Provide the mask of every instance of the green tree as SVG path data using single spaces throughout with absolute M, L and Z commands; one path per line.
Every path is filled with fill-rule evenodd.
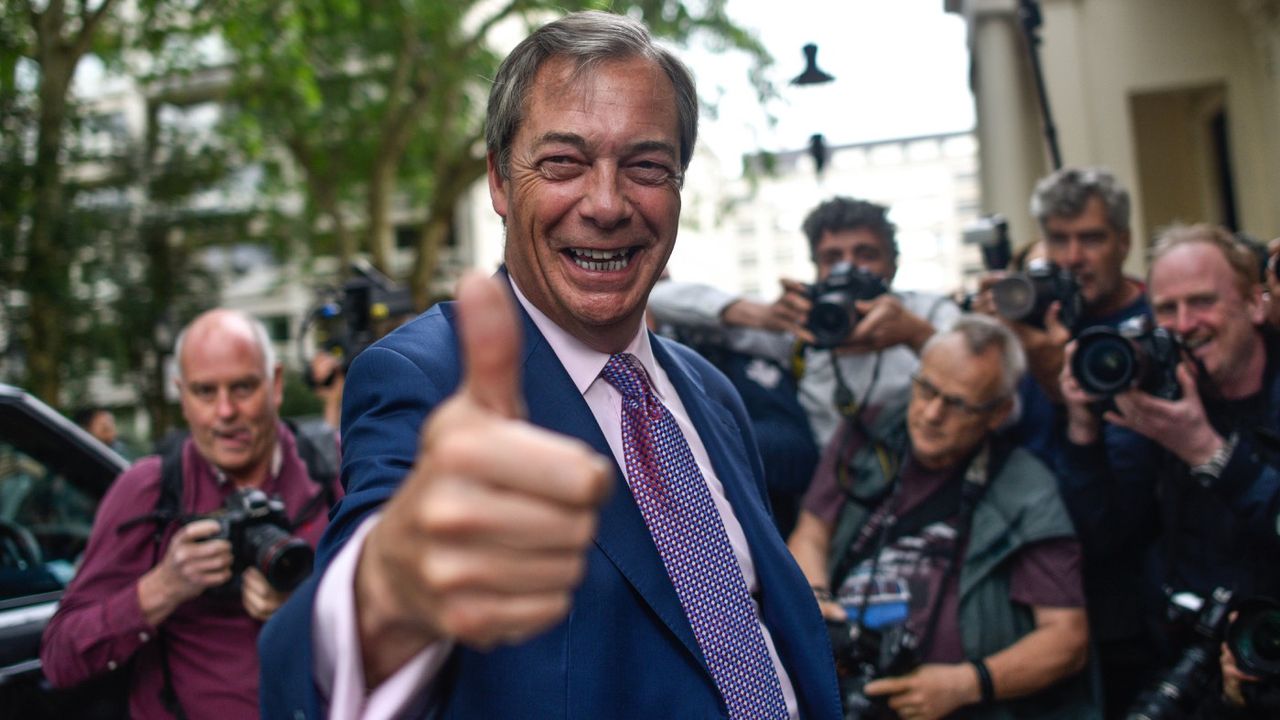
M 393 200 L 407 197 L 420 211 L 411 283 L 416 303 L 425 307 L 459 199 L 485 171 L 483 115 L 488 85 L 506 48 L 494 46 L 493 31 L 511 21 L 530 29 L 558 12 L 611 6 L 586 0 L 507 0 L 501 3 L 427 0 L 237 0 L 223 4 L 215 24 L 236 58 L 233 101 L 239 112 L 231 126 L 243 145 L 266 160 L 281 190 L 299 192 L 305 197 L 304 225 L 316 249 L 336 253 L 345 268 L 356 252 L 368 252 L 377 268 L 387 272 L 394 244 Z M 696 38 L 747 52 L 757 72 L 770 60 L 755 38 L 733 24 L 724 12 L 725 0 L 705 0 L 698 9 L 677 0 L 642 0 L 612 3 L 611 9 L 642 18 L 657 35 L 683 43 Z M 272 163 L 272 148 L 285 148 L 293 163 Z M 302 177 L 288 183 L 291 167 Z

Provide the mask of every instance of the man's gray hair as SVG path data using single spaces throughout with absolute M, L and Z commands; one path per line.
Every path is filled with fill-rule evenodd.
M 1050 218 L 1057 217 L 1072 219 L 1082 214 L 1091 196 L 1099 198 L 1104 206 L 1108 223 L 1116 232 L 1128 232 L 1130 228 L 1130 197 L 1128 192 L 1119 182 L 1111 172 L 1103 168 L 1092 167 L 1088 168 L 1063 168 L 1040 180 L 1036 185 L 1031 198 L 1030 210 L 1042 229 L 1046 231 L 1046 223 Z
M 627 17 L 598 11 L 572 13 L 541 27 L 516 46 L 499 67 L 489 95 L 485 132 L 487 150 L 496 156 L 499 170 L 504 178 L 509 178 L 511 145 L 524 117 L 533 81 L 542 64 L 553 57 L 566 57 L 574 62 L 574 79 L 578 78 L 603 62 L 610 60 L 641 58 L 653 61 L 664 71 L 672 83 L 676 99 L 680 138 L 680 164 L 682 170 L 687 169 L 696 142 L 699 107 L 693 76 L 685 64 L 670 51 L 654 43 L 647 28 L 641 23 Z
M 264 376 L 269 380 L 274 379 L 274 374 L 277 363 L 277 357 L 267 329 L 261 321 L 249 313 L 238 310 L 222 309 L 223 312 L 236 316 L 247 324 L 263 359 Z M 174 344 L 173 354 L 179 378 L 183 380 L 182 351 L 188 331 L 195 322 L 205 316 L 203 313 L 194 320 L 188 323 L 180 332 Z
M 949 336 L 958 335 L 963 339 L 970 354 L 975 356 L 983 354 L 989 348 L 995 347 L 1000 354 L 1002 374 L 1000 386 L 1001 398 L 1012 397 L 1026 370 L 1026 360 L 1024 351 L 1018 339 L 1008 327 L 999 321 L 986 315 L 969 313 L 961 315 L 948 330 L 935 333 L 921 349 L 920 356 L 924 356 L 932 346 Z

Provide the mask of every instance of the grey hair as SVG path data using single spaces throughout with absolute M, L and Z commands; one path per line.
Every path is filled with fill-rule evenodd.
M 975 356 L 983 354 L 989 348 L 995 347 L 1000 353 L 1002 374 L 1000 388 L 1002 399 L 1012 396 L 1026 371 L 1026 357 L 1020 342 L 1010 329 L 998 320 L 985 315 L 969 313 L 961 315 L 948 330 L 935 333 L 925 344 L 919 353 L 922 358 L 935 344 L 950 336 L 957 335 L 963 339 L 970 354 Z
M 517 45 L 500 65 L 490 91 L 485 127 L 485 139 L 488 152 L 495 154 L 501 176 L 509 179 L 511 145 L 523 119 L 534 78 L 544 62 L 554 57 L 564 57 L 573 60 L 575 79 L 607 60 L 642 58 L 655 62 L 672 82 L 676 99 L 680 139 L 680 163 L 682 171 L 688 167 L 696 141 L 699 109 L 694 79 L 686 65 L 670 51 L 656 44 L 644 24 L 627 17 L 599 11 L 586 11 L 571 14 L 543 26 Z
M 1130 231 L 1130 195 L 1110 171 L 1097 167 L 1085 168 L 1063 168 L 1041 179 L 1035 186 L 1030 203 L 1030 211 L 1044 231 L 1048 220 L 1054 217 L 1073 218 L 1080 216 L 1091 197 L 1097 197 L 1103 202 L 1108 223 L 1113 230 L 1124 233 Z
M 241 310 L 219 309 L 218 312 L 226 313 L 236 317 L 247 324 L 263 359 L 264 376 L 269 380 L 273 380 L 277 361 L 276 353 L 270 338 L 268 330 L 260 320 L 248 313 Z M 186 380 L 182 376 L 183 370 L 181 360 L 183 347 L 188 332 L 193 325 L 211 311 L 206 311 L 183 327 L 174 343 L 173 354 L 177 367 L 179 379 Z

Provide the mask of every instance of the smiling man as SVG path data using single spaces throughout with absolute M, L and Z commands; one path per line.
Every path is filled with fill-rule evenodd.
M 1159 589 L 1191 590 L 1205 597 L 1220 585 L 1234 590 L 1237 597 L 1280 594 L 1280 536 L 1277 531 L 1280 514 L 1280 344 L 1264 324 L 1265 312 L 1256 256 L 1220 227 L 1176 226 L 1162 233 L 1154 246 L 1148 281 L 1156 323 L 1180 334 L 1189 353 L 1177 370 L 1183 397 L 1165 401 L 1134 388 L 1114 397 L 1115 410 L 1100 418 L 1089 409 L 1089 400 L 1067 370 L 1061 378 L 1068 409 L 1069 467 L 1097 508 L 1096 515 L 1140 529 L 1150 550 L 1145 581 L 1145 613 L 1154 626 L 1164 617 L 1165 601 Z M 1140 503 L 1124 496 L 1135 485 L 1121 481 L 1115 455 L 1102 444 L 1103 432 L 1117 428 L 1141 434 L 1159 446 L 1156 452 L 1125 460 L 1126 473 L 1144 473 L 1147 494 Z M 1128 509 L 1149 508 L 1141 515 Z
M 540 28 L 513 50 L 495 76 L 487 114 L 488 181 L 492 204 L 506 225 L 505 270 L 492 279 L 470 276 L 459 285 L 458 302 L 440 305 L 357 356 L 348 375 L 343 416 L 344 480 L 349 491 L 321 546 L 322 577 L 305 587 L 263 632 L 264 660 L 262 706 L 269 717 L 648 717 L 833 718 L 840 715 L 834 673 L 817 604 L 769 520 L 759 459 L 744 408 L 726 379 L 691 351 L 648 334 L 643 322 L 645 303 L 676 241 L 682 179 L 696 138 L 697 98 L 689 71 L 669 52 L 653 44 L 644 26 L 620 16 L 591 12 L 571 15 Z
M 100 505 L 82 563 L 45 632 L 41 653 L 45 673 L 56 687 L 73 686 L 131 663 L 129 716 L 135 718 L 252 718 L 257 716 L 258 662 L 255 644 L 261 625 L 289 595 L 273 587 L 256 567 L 246 568 L 236 584 L 220 588 L 234 577 L 232 543 L 217 537 L 221 524 L 211 519 L 185 520 L 220 510 L 235 492 L 253 489 L 281 498 L 296 533 L 315 545 L 326 523 L 320 485 L 310 480 L 291 433 L 278 417 L 284 383 L 265 326 L 240 312 L 218 309 L 200 315 L 181 333 L 175 346 L 181 407 L 192 433 L 174 457 L 144 457 L 115 481 Z M 134 522 L 160 506 L 162 493 L 172 490 L 177 496 L 170 523 Z

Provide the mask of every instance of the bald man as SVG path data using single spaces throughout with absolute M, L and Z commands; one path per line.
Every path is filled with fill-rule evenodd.
M 235 311 L 216 309 L 200 315 L 182 331 L 175 345 L 179 374 L 176 383 L 190 434 L 173 459 L 154 456 L 140 460 L 115 482 L 102 501 L 82 564 L 45 632 L 41 656 L 46 674 L 55 687 L 73 686 L 133 662 L 130 678 L 130 716 L 136 718 L 257 718 L 258 662 L 255 645 L 260 627 L 288 597 L 253 566 L 234 572 L 232 543 L 219 537 L 220 525 L 213 519 L 188 520 L 223 508 L 232 494 L 255 490 L 282 500 L 295 534 L 314 546 L 327 523 L 321 486 L 309 479 L 292 435 L 278 417 L 284 381 L 265 328 L 256 319 Z M 181 476 L 175 516 L 150 522 L 130 522 L 158 508 L 167 466 Z

